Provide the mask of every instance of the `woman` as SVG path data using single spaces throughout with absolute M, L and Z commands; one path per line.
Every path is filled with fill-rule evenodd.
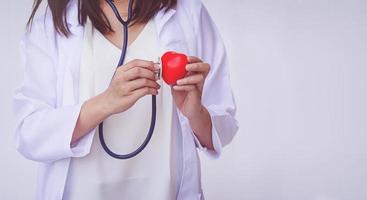
M 27 158 L 41 163 L 38 182 L 37 199 L 179 199 L 203 199 L 200 181 L 200 165 L 196 148 L 200 149 L 212 158 L 219 158 L 222 147 L 230 142 L 238 129 L 235 117 L 235 105 L 230 85 L 227 61 L 225 50 L 218 32 L 206 9 L 199 0 L 161 0 L 153 1 L 135 0 L 133 6 L 133 19 L 129 29 L 128 49 L 124 64 L 115 71 L 122 45 L 122 26 L 107 3 L 101 0 L 48 0 L 48 9 L 43 16 L 34 17 L 41 0 L 37 0 L 29 22 L 30 29 L 24 36 L 21 42 L 21 53 L 25 69 L 24 82 L 15 92 L 14 105 L 16 116 L 16 145 L 19 152 Z M 167 51 L 176 51 L 188 55 L 187 75 L 173 86 L 169 86 L 156 77 L 155 73 L 159 66 L 155 62 L 157 57 Z M 150 95 L 157 95 L 157 119 L 154 134 L 148 146 L 137 156 L 128 160 L 115 160 L 101 149 L 97 126 L 103 121 L 105 142 L 116 152 L 129 152 L 138 146 L 144 138 L 150 121 Z M 127 16 L 128 0 L 114 1 L 123 18 Z

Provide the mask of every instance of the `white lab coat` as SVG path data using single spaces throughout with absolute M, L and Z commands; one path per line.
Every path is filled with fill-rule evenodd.
M 17 150 L 27 158 L 41 163 L 38 181 L 37 199 L 44 200 L 61 200 L 62 198 L 71 158 L 84 156 L 89 153 L 95 129 L 82 138 L 75 147 L 69 147 L 74 128 L 83 102 L 78 102 L 79 91 L 78 84 L 83 34 L 83 26 L 78 24 L 77 9 L 77 0 L 72 0 L 68 6 L 68 12 L 67 21 L 72 34 L 69 38 L 62 37 L 54 31 L 49 10 L 46 14 L 46 19 L 42 16 L 35 19 L 31 31 L 26 33 L 21 41 L 21 53 L 25 71 L 23 84 L 15 90 L 14 99 L 14 107 L 16 122 L 15 137 Z M 200 199 L 202 194 L 200 182 L 200 164 L 195 146 L 202 150 L 211 157 L 216 158 L 220 156 L 221 148 L 231 141 L 238 129 L 235 113 L 236 109 L 230 85 L 228 64 L 224 46 L 216 28 L 206 9 L 199 0 L 178 0 L 177 8 L 158 12 L 154 17 L 160 43 L 168 50 L 172 50 L 199 57 L 212 66 L 205 83 L 202 101 L 211 115 L 213 140 L 215 151 L 208 151 L 202 147 L 193 133 L 187 119 L 176 109 L 173 116 L 173 129 L 180 134 L 182 138 L 183 164 L 181 184 L 177 199 Z

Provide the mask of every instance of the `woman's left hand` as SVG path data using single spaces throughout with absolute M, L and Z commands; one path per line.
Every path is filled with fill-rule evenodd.
M 205 80 L 210 70 L 210 65 L 207 63 L 205 63 L 200 59 L 196 57 L 188 56 L 188 60 L 189 64 L 186 65 L 186 70 L 188 71 L 187 76 L 177 81 L 177 85 L 172 86 L 172 94 L 176 105 L 183 114 L 189 119 L 193 119 L 200 116 L 205 108 L 203 106 L 201 102 L 202 93 Z

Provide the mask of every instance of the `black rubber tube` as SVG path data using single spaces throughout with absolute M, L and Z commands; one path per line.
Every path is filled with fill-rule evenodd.
M 100 123 L 98 128 L 99 132 L 99 136 L 101 145 L 107 154 L 114 158 L 119 159 L 129 159 L 134 157 L 143 151 L 148 144 L 153 134 L 155 126 L 156 120 L 156 96 L 152 94 L 152 106 L 151 121 L 148 133 L 144 141 L 143 142 L 137 149 L 130 153 L 126 154 L 119 154 L 115 153 L 111 150 L 109 148 L 105 142 L 103 130 L 103 121 Z M 115 75 L 117 68 L 123 65 L 125 58 L 127 49 L 128 37 L 128 26 L 130 21 L 132 17 L 132 4 L 133 4 L 132 0 L 129 0 L 128 9 L 128 17 L 126 21 L 123 20 L 120 15 L 112 0 L 106 0 L 107 2 L 111 7 L 117 18 L 121 23 L 123 25 L 124 33 L 123 46 L 121 54 L 118 65 L 114 73 L 114 75 Z

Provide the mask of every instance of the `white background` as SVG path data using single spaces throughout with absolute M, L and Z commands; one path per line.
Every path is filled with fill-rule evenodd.
M 253 200 L 367 200 L 367 46 L 367 0 L 332 0 L 204 0 L 219 28 L 227 46 L 231 64 L 231 77 L 238 107 L 238 118 L 240 125 L 240 130 L 232 144 L 225 149 L 221 159 L 213 161 L 203 157 L 202 164 L 204 191 L 208 200 L 238 199 Z M 36 176 L 36 163 L 24 159 L 15 151 L 13 137 L 13 124 L 11 104 L 11 97 L 13 90 L 22 79 L 22 71 L 19 65 L 18 41 L 24 29 L 24 24 L 30 10 L 31 0 L 4 1 L 0 1 L 0 121 L 0 200 L 13 200 L 34 199 Z

